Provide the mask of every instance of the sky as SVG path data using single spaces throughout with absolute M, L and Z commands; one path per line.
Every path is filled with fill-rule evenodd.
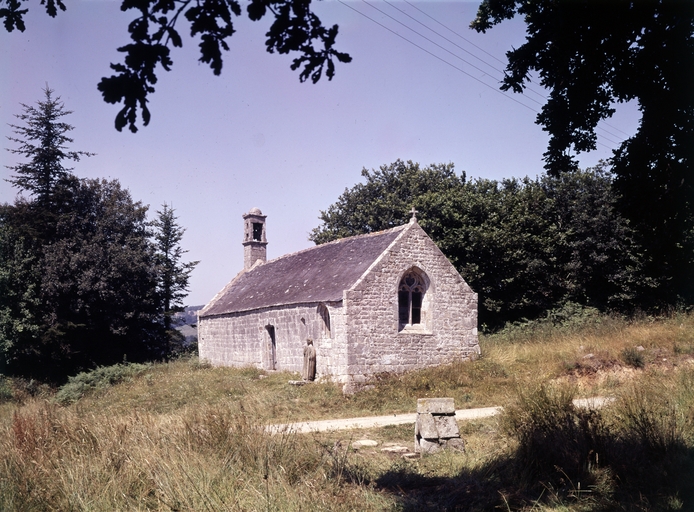
M 187 229 L 182 244 L 188 261 L 201 260 L 192 275 L 187 305 L 204 305 L 243 267 L 242 214 L 257 206 L 267 217 L 268 259 L 310 247 L 309 232 L 320 224 L 319 217 L 345 190 L 362 181 L 361 169 L 376 169 L 400 159 L 427 164 L 452 163 L 469 178 L 497 179 L 541 175 L 548 136 L 534 121 L 542 105 L 542 88 L 534 83 L 533 91 L 523 95 L 499 92 L 505 52 L 522 44 L 525 37 L 522 19 L 509 20 L 480 35 L 468 28 L 479 2 L 324 0 L 313 7 L 325 25 L 339 24 L 336 48 L 353 56 L 350 64 L 338 64 L 333 81 L 322 79 L 318 84 L 300 83 L 298 72 L 290 70 L 291 56 L 266 53 L 264 41 L 271 20 L 252 21 L 238 17 L 220 77 L 198 61 L 197 42 L 186 36 L 183 48 L 172 51 L 172 72 L 160 71 L 149 105 L 153 120 L 135 134 L 115 131 L 114 119 L 121 106 L 104 103 L 96 86 L 101 77 L 113 74 L 108 64 L 122 61 L 117 48 L 129 42 L 127 26 L 136 14 L 121 12 L 119 0 L 74 0 L 53 20 L 32 1 L 24 33 L 0 31 L 0 139 L 5 149 L 17 146 L 6 139 L 23 107 L 41 101 L 46 83 L 73 113 L 63 119 L 74 126 L 72 149 L 97 153 L 74 164 L 77 177 L 117 179 L 135 199 L 150 206 L 150 219 L 164 202 L 173 206 L 180 224 Z M 635 132 L 640 115 L 635 104 L 618 105 L 614 118 L 600 125 L 597 151 L 579 155 L 581 168 L 610 157 L 618 143 Z M 18 164 L 18 156 L 0 150 L 0 202 L 13 202 L 18 191 L 5 181 L 12 173 L 3 166 Z

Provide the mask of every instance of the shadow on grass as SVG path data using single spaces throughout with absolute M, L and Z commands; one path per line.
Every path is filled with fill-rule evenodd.
M 571 475 L 558 466 L 551 468 L 534 468 L 520 450 L 471 470 L 463 469 L 456 477 L 444 478 L 418 474 L 416 466 L 400 467 L 383 474 L 374 482 L 376 487 L 394 497 L 400 510 L 409 511 L 435 510 L 446 511 L 534 510 L 541 506 L 565 507 L 569 510 L 586 510 L 604 512 L 617 510 L 638 511 L 694 510 L 694 449 L 683 447 L 663 457 L 657 456 L 641 445 L 619 443 L 619 451 L 626 450 L 639 455 L 620 461 L 608 462 L 603 466 L 584 467 L 578 474 Z
M 528 510 L 543 505 L 572 510 L 606 511 L 611 510 L 639 511 L 694 510 L 694 413 L 692 387 L 694 372 L 681 375 L 677 387 L 662 386 L 662 382 L 647 383 L 626 393 L 608 411 L 575 407 L 573 388 L 542 385 L 535 389 L 522 390 L 516 403 L 505 408 L 499 426 L 515 447 L 472 468 L 464 468 L 453 478 L 434 478 L 417 473 L 417 466 L 395 468 L 379 477 L 375 485 L 395 496 L 404 510 Z

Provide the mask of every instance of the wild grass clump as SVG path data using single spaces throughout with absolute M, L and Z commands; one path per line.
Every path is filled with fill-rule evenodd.
M 0 374 L 0 403 L 10 401 L 14 399 L 14 393 L 10 382 L 7 378 Z
M 517 447 L 511 459 L 515 471 L 522 476 L 521 495 L 527 497 L 547 492 L 545 502 L 559 503 L 578 499 L 580 490 L 584 499 L 600 507 L 616 507 L 620 502 L 648 504 L 646 509 L 665 510 L 680 499 L 679 492 L 691 492 L 694 479 L 694 380 L 694 370 L 682 370 L 674 381 L 656 375 L 634 383 L 620 395 L 616 404 L 603 410 L 580 408 L 571 404 L 575 392 L 571 388 L 544 386 L 529 392 L 521 392 L 517 403 L 505 410 L 503 421 L 506 433 L 517 442 Z
M 337 453 L 308 436 L 288 432 L 272 435 L 267 433 L 254 412 L 240 407 L 201 407 L 176 417 L 140 413 L 118 418 L 90 413 L 45 402 L 36 403 L 15 414 L 10 425 L 0 433 L 0 510 L 184 510 L 383 510 L 387 501 L 355 476 L 361 473 L 350 452 Z
M 620 355 L 623 362 L 628 366 L 635 368 L 643 368 L 645 365 L 645 359 L 642 353 L 644 350 L 639 350 L 634 347 L 627 347 L 623 349 Z
M 68 382 L 59 388 L 55 398 L 57 402 L 64 405 L 75 402 L 85 396 L 98 390 L 102 390 L 121 382 L 129 380 L 151 368 L 151 364 L 126 363 L 103 367 L 99 367 L 94 370 L 83 372 L 69 378 Z
M 594 455 L 602 451 L 600 443 L 605 434 L 605 425 L 599 412 L 591 409 L 579 409 L 572 403 L 576 389 L 543 385 L 532 391 L 521 391 L 517 403 L 505 409 L 503 423 L 506 433 L 518 441 L 518 451 L 515 457 L 525 462 L 521 465 L 525 469 L 527 478 L 532 479 L 539 475 L 547 477 L 546 470 L 553 474 L 557 468 L 579 480 L 583 479 Z

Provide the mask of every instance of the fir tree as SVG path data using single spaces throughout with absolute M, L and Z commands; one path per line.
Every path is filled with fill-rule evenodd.
M 174 313 L 184 310 L 182 300 L 188 295 L 189 277 L 199 261 L 184 263 L 180 260 L 187 251 L 181 249 L 180 242 L 185 231 L 177 222 L 174 209 L 165 203 L 162 210 L 157 212 L 157 218 L 153 223 L 156 229 L 154 236 L 157 253 L 158 281 L 158 288 L 162 309 L 165 329 L 170 332 L 173 326 L 172 318 Z
M 55 195 L 59 185 L 65 183 L 71 175 L 71 168 L 66 168 L 63 164 L 64 160 L 79 161 L 81 156 L 90 156 L 94 154 L 83 151 L 69 151 L 66 146 L 74 140 L 65 134 L 75 128 L 60 119 L 72 113 L 65 108 L 59 97 L 54 98 L 52 89 L 47 86 L 44 90 L 46 100 L 37 102 L 37 107 L 22 104 L 24 112 L 15 116 L 26 124 L 25 126 L 11 125 L 17 137 L 8 137 L 10 141 L 20 144 L 18 149 L 7 149 L 12 153 L 26 157 L 28 162 L 6 167 L 17 173 L 7 181 L 15 186 L 32 194 L 40 207 L 51 209 L 55 206 Z

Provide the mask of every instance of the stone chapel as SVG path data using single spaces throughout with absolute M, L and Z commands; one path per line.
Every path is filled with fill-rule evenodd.
M 475 357 L 479 354 L 477 330 L 477 296 L 445 256 L 419 225 L 414 211 L 409 223 L 388 230 L 345 238 L 266 261 L 266 217 L 257 207 L 244 214 L 244 268 L 199 312 L 198 325 L 199 356 L 215 365 L 252 366 L 268 370 L 302 371 L 305 340 L 311 338 L 316 348 L 316 377 L 342 383 L 346 392 L 357 389 L 377 373 L 407 371 Z

